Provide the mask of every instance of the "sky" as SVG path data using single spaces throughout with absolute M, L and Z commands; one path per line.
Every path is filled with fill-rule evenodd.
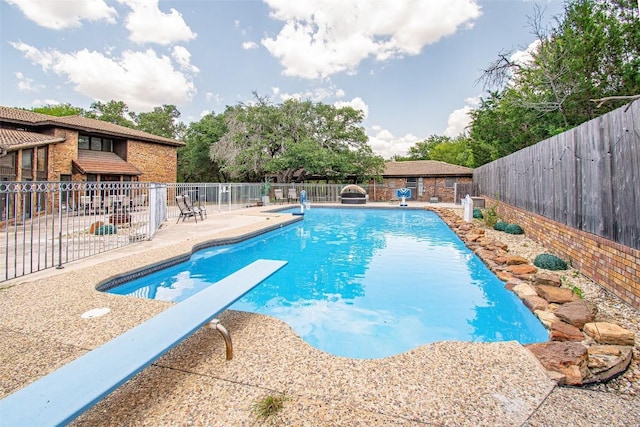
M 98 0 L 0 0 L 0 106 L 27 108 L 64 102 L 88 110 L 92 102 L 124 101 L 132 112 L 141 113 L 166 104 L 177 106 L 184 124 L 196 121 L 208 113 L 224 113 L 225 107 L 255 101 L 254 92 L 276 103 L 292 98 L 361 109 L 365 118 L 362 123 L 374 152 L 388 159 L 395 155 L 406 155 L 410 146 L 432 135 L 458 136 L 469 123 L 468 113 L 486 92 L 478 81 L 483 69 L 503 51 L 522 57 L 535 40 L 530 23 L 537 5 L 544 9 L 543 19 L 549 23 L 562 12 L 562 0 Z

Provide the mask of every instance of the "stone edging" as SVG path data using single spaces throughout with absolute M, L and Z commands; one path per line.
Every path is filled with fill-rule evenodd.
M 461 239 L 488 267 L 495 275 L 505 283 L 505 287 L 514 292 L 531 311 L 536 315 L 549 331 L 550 341 L 526 346 L 539 360 L 551 378 L 561 385 L 565 384 L 577 386 L 605 382 L 623 373 L 631 363 L 635 338 L 634 333 L 610 322 L 597 321 L 598 310 L 595 305 L 586 303 L 570 289 L 563 287 L 560 277 L 552 271 L 540 271 L 526 259 L 509 253 L 506 244 L 485 237 L 485 231 L 472 223 L 465 222 L 459 214 L 450 209 L 427 207 L 440 216 Z

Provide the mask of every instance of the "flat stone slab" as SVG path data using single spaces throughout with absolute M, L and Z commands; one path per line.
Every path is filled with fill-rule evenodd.
M 564 288 L 558 288 L 554 286 L 540 285 L 536 287 L 538 295 L 546 300 L 551 303 L 561 303 L 561 304 L 569 302 L 574 301 L 579 298 L 574 294 L 572 290 Z
M 634 346 L 635 341 L 635 336 L 633 332 L 623 328 L 618 325 L 606 322 L 592 322 L 584 325 L 584 332 L 591 337 L 597 342 L 601 344 L 624 345 Z

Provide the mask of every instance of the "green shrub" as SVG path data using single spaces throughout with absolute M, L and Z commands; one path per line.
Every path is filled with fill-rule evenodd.
M 473 218 L 478 219 L 482 219 L 483 217 L 482 211 L 478 208 L 475 208 L 473 211 Z
M 550 270 L 567 270 L 567 263 L 561 259 L 554 255 L 550 254 L 539 254 L 534 260 L 534 265 L 539 268 Z
M 484 210 L 483 214 L 485 223 L 488 227 L 494 227 L 497 222 L 498 222 L 499 218 L 497 210 L 498 208 L 498 203 L 496 203 Z
M 102 225 L 96 229 L 94 234 L 97 235 L 117 234 L 117 230 L 115 226 L 113 225 Z
M 502 221 L 497 221 L 493 227 L 493 228 L 498 231 L 505 231 L 505 229 L 508 224 Z
M 504 232 L 508 233 L 509 234 L 524 234 L 523 230 L 519 225 L 515 224 L 507 224 L 505 227 Z

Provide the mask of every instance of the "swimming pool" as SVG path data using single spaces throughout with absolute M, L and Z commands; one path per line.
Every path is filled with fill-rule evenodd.
M 423 210 L 401 209 L 314 208 L 305 212 L 304 220 L 236 244 L 214 247 L 197 252 L 189 261 L 124 284 L 108 292 L 165 300 L 180 301 L 259 258 L 285 259 L 290 263 L 229 308 L 276 316 L 288 323 L 305 341 L 319 349 L 336 355 L 357 358 L 379 358 L 394 355 L 427 343 L 446 340 L 481 341 L 487 342 L 516 340 L 523 344 L 548 341 L 548 333 L 542 324 L 464 244 L 435 213 Z

